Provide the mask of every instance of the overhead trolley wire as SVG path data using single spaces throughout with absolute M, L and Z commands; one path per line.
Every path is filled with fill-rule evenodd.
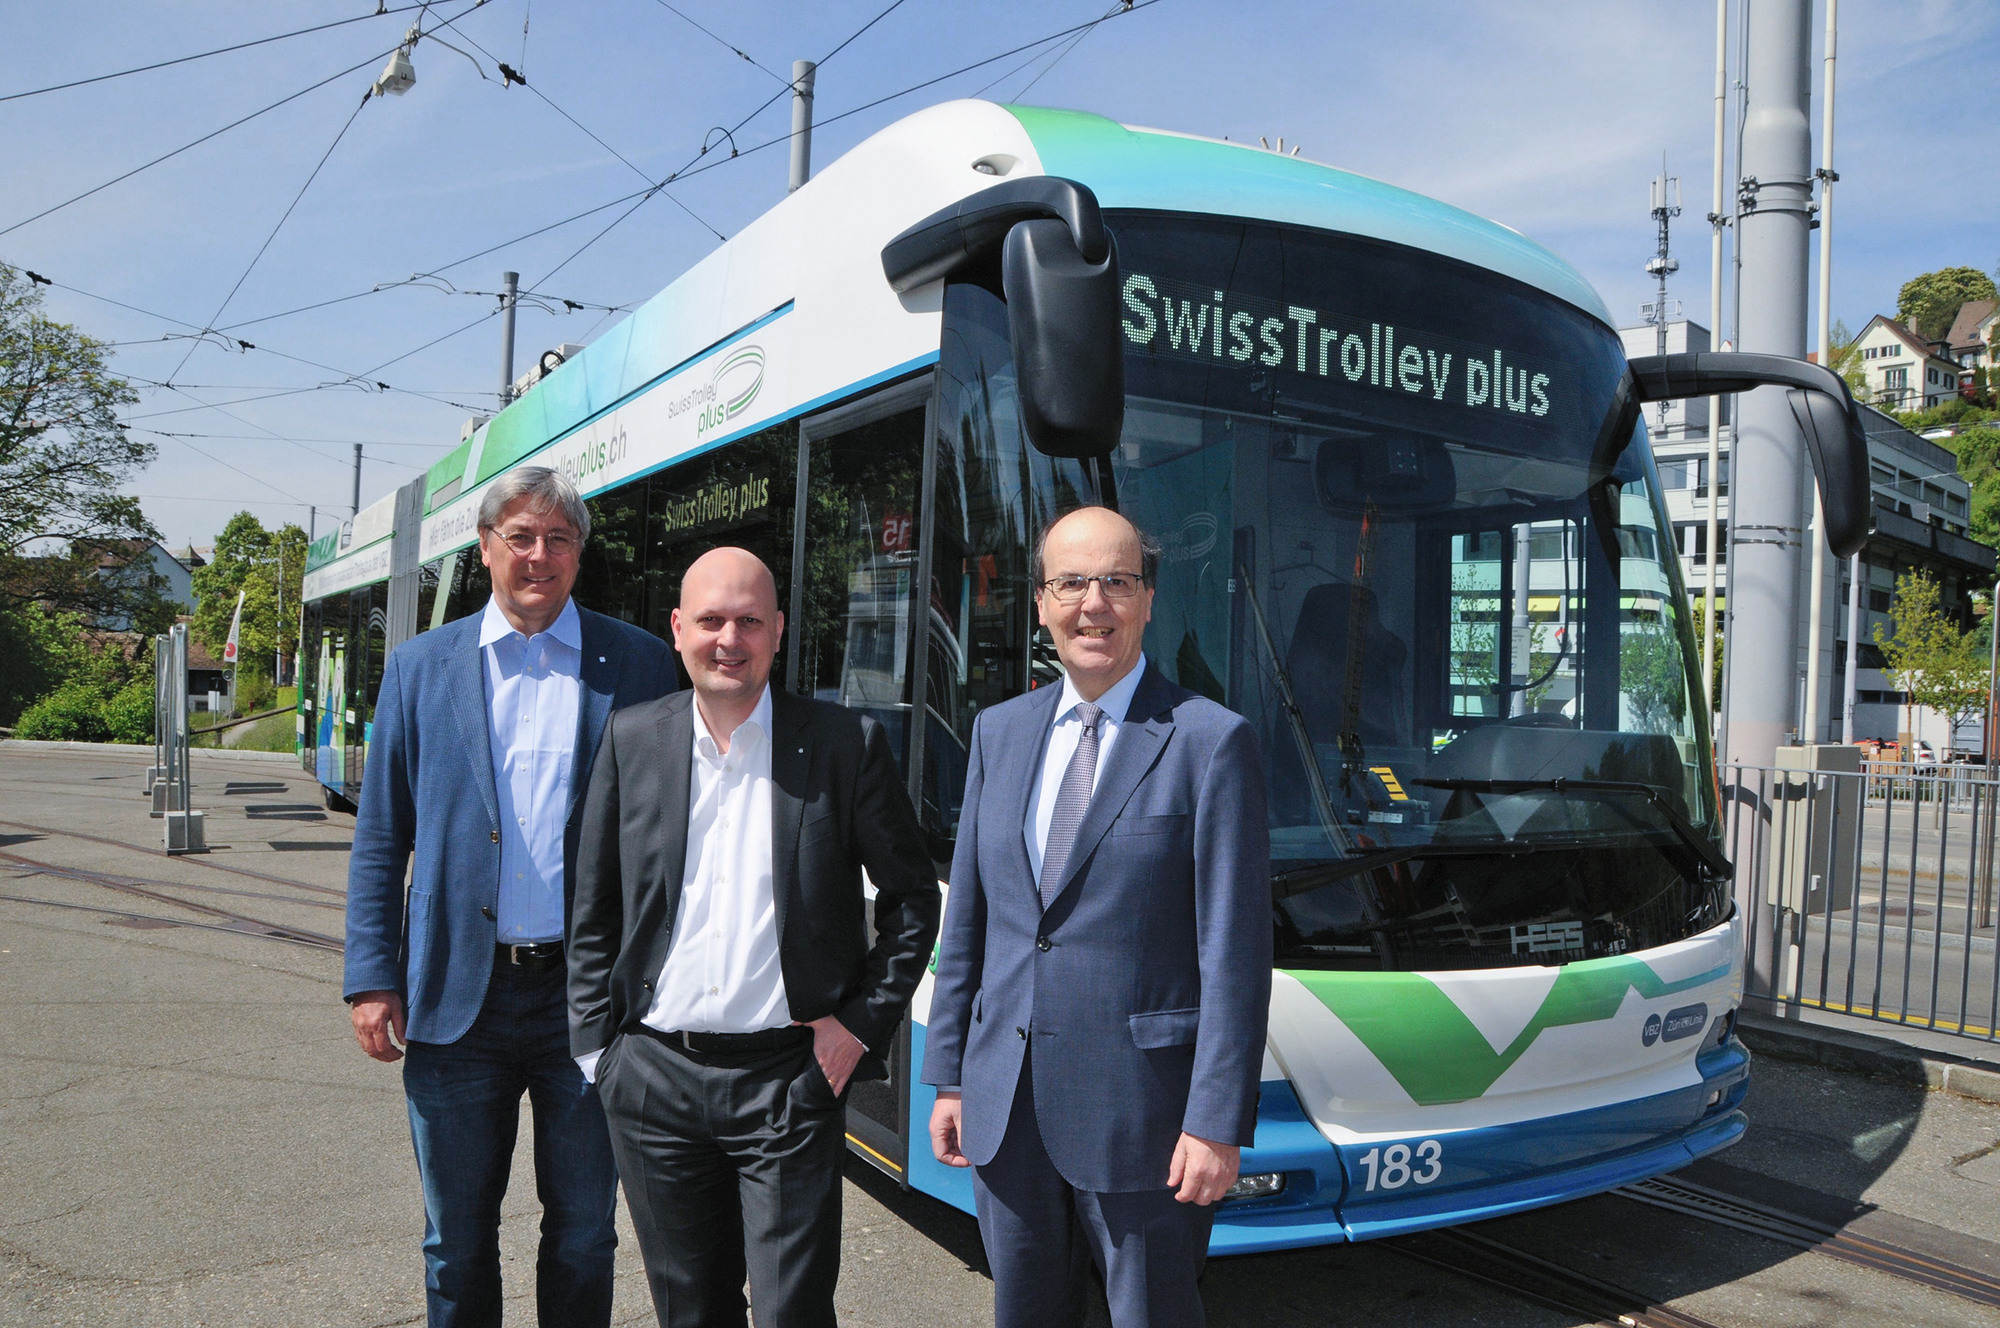
M 209 320 L 205 328 L 211 329 L 258 264 L 320 173 L 372 95 L 372 90 L 364 93 L 304 182 Z M 184 368 L 202 341 L 198 337 L 189 346 L 181 362 L 168 377 L 169 382 Z
M 404 43 L 399 43 L 373 55 L 168 152 L 0 230 L 3 236 L 83 200 L 281 107 L 337 80 L 367 67 L 391 54 Z M 474 0 L 467 8 L 453 18 L 459 18 L 485 4 L 488 0 Z
M 165 60 L 114 72 L 69 81 L 14 93 L 0 94 L 0 103 L 98 83 L 191 62 L 353 24 L 425 8 L 424 4 L 413 3 L 265 37 L 250 40 L 211 50 Z
M 638 195 L 627 195 L 637 201 L 528 287 L 533 290 L 562 270 L 635 212 L 669 184 L 700 172 L 693 168 L 711 149 L 705 140 L 702 148 L 680 168 Z M 891 0 L 890 4 L 842 41 L 816 63 L 824 65 L 901 6 L 906 0 Z M 725 132 L 731 144 L 731 157 L 717 159 L 716 164 L 737 158 L 739 154 L 734 145 L 733 134 L 794 89 L 787 80 L 785 87 L 760 104 Z
M 555 102 L 523 76 L 518 80 L 522 86 L 643 179 L 651 183 L 651 176 Z M 668 194 L 668 199 L 719 240 L 726 241 L 727 237 L 680 199 Z M 446 24 L 484 55 L 498 63 L 497 57 L 454 24 Z
M 790 81 L 766 67 L 742 50 L 665 0 L 655 0 L 656 4 L 678 17 L 762 72 L 789 88 Z

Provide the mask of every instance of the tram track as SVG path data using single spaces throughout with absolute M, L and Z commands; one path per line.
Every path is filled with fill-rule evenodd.
M 182 898 L 164 891 L 191 888 L 171 882 L 153 881 L 43 862 L 7 851 L 0 851 L 0 863 L 12 865 L 25 873 L 75 881 L 191 912 L 211 922 L 195 922 L 18 895 L 0 896 L 8 901 L 98 912 L 150 921 L 211 929 L 338 952 L 345 950 L 342 939 L 305 928 L 274 922 L 210 904 Z M 318 901 L 278 901 L 310 906 Z
M 2000 1307 L 2000 1278 L 1944 1259 L 1670 1175 L 1636 1183 L 1612 1192 L 1620 1197 L 1809 1251 L 1965 1298 L 1985 1307 Z
M 169 855 L 161 848 L 79 831 L 28 823 L 0 820 L 0 828 L 24 831 L 39 835 L 66 838 L 122 849 L 149 857 L 170 858 L 174 861 L 211 871 L 221 872 L 313 893 L 344 899 L 346 891 L 338 888 L 320 885 L 217 862 L 196 855 Z
M 1722 1328 L 1710 1320 L 1652 1302 L 1647 1296 L 1583 1274 L 1466 1227 L 1451 1227 L 1388 1238 L 1382 1244 L 1410 1258 L 1496 1288 L 1508 1294 L 1591 1320 L 1608 1328 Z

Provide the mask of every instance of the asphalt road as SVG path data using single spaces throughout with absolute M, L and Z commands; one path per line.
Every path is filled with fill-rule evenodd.
M 382 1325 L 421 1322 L 421 1211 L 398 1074 L 355 1049 L 339 994 L 340 905 L 352 820 L 321 811 L 316 787 L 292 766 L 228 752 L 196 753 L 196 805 L 209 809 L 209 856 L 167 859 L 140 793 L 146 753 L 0 747 L 0 1179 L 0 1325 Z M 1704 1183 L 2000 1276 L 2000 1151 L 2000 1108 L 1881 1081 L 1766 1060 L 1754 1069 L 1749 1140 L 1694 1175 Z M 1725 1325 L 1996 1325 L 1997 1310 L 1878 1271 L 1611 1195 L 1481 1225 L 1483 1236 L 1610 1284 L 1635 1311 L 1662 1304 Z M 1380 1243 L 1213 1261 L 1202 1292 L 1213 1325 L 1579 1325 L 1602 1317 L 1556 1309 L 1416 1258 L 1422 1249 Z M 840 1317 L 858 1328 L 990 1324 L 991 1294 L 971 1219 L 855 1165 L 848 1172 Z M 529 1321 L 536 1211 L 525 1146 L 506 1207 L 502 1252 L 513 1318 Z M 616 1322 L 652 1321 L 630 1231 L 623 1218 Z

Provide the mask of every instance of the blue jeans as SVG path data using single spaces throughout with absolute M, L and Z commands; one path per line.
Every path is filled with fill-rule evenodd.
M 605 1328 L 611 1311 L 617 1175 L 599 1097 L 570 1058 L 562 965 L 541 972 L 496 961 L 485 1001 L 471 1029 L 454 1044 L 409 1042 L 403 1079 L 427 1214 L 424 1250 L 430 1328 L 483 1328 L 501 1323 L 500 1211 L 509 1178 L 523 1092 L 532 1102 L 537 1193 L 543 1209 L 537 1272 L 537 1306 L 540 1328 Z

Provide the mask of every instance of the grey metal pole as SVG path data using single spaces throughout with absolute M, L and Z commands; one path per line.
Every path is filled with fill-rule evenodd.
M 792 87 L 793 94 L 788 192 L 797 191 L 810 177 L 810 158 L 814 88 L 816 73 L 816 62 L 801 60 L 793 62 Z
M 1836 59 L 1837 0 L 1826 0 L 1822 88 L 1821 167 L 1816 173 L 1820 183 L 1818 301 L 1818 335 L 1819 363 L 1831 367 L 1831 228 L 1833 184 L 1833 129 Z M 1823 733 L 1820 704 L 1820 669 L 1823 628 L 1823 603 L 1828 551 L 1824 533 L 1824 512 L 1818 489 L 1814 484 L 1807 676 L 1806 721 L 1812 743 L 1821 741 Z
M 504 409 L 513 399 L 515 333 L 518 298 L 518 272 L 503 272 L 502 315 L 502 377 L 498 403 Z
M 1850 582 L 1847 607 L 1848 635 L 1848 648 L 1845 666 L 1842 741 L 1844 745 L 1852 745 L 1856 742 L 1855 725 L 1858 672 L 1858 655 L 1861 623 L 1860 616 L 1862 564 L 1858 552 L 1850 557 Z
M 358 516 L 360 494 L 361 490 L 361 477 L 363 450 L 362 444 L 356 442 L 353 446 L 354 460 L 353 465 L 353 478 L 351 516 Z
M 1784 390 L 1764 388 L 1740 396 L 1733 450 L 1736 483 L 1732 485 L 1730 614 L 1735 630 L 1727 661 L 1730 677 L 1728 750 L 1733 761 L 1769 766 L 1796 720 L 1798 665 L 1798 590 L 1804 472 L 1802 443 Z M 1807 278 L 1812 171 L 1809 115 L 1809 6 L 1807 0 L 1760 0 L 1749 13 L 1746 121 L 1741 160 L 1738 248 L 1744 268 L 1739 350 L 1803 358 L 1806 350 Z
M 1988 616 L 1990 647 L 1989 677 L 1982 754 L 1989 771 L 1994 767 L 1995 719 L 1995 692 L 2000 689 L 2000 581 L 1996 581 L 1991 597 Z
M 1716 620 L 1717 576 L 1721 552 L 1718 539 L 1719 500 L 1721 484 L 1719 446 L 1723 397 L 1709 398 L 1706 488 L 1704 627 L 1702 679 L 1711 717 L 1719 710 L 1720 697 L 1716 694 L 1714 658 L 1720 627 Z M 1711 255 L 1710 307 L 1711 315 L 1711 348 L 1719 348 L 1722 323 L 1722 285 L 1724 210 L 1724 153 L 1725 143 L 1728 0 L 1717 0 L 1712 166 Z

